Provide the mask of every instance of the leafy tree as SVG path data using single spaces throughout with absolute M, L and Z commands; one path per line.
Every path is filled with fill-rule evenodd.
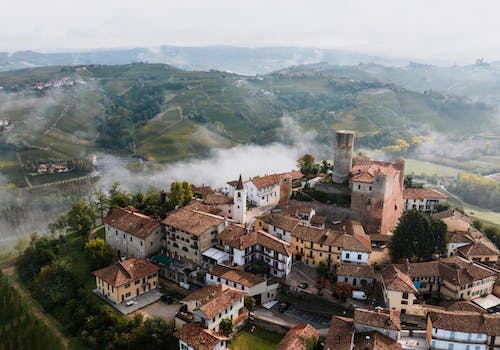
M 415 257 L 421 260 L 428 260 L 435 254 L 443 254 L 446 252 L 447 236 L 447 228 L 445 223 L 440 220 L 432 218 L 414 209 L 403 213 L 389 243 L 389 250 L 392 259 L 398 261 Z
M 411 175 L 407 175 L 404 179 L 404 188 L 423 188 L 423 186 L 422 184 L 413 182 L 413 178 Z
M 320 166 L 319 167 L 320 172 L 325 174 L 329 171 L 327 170 L 331 170 L 332 166 L 331 165 L 327 160 L 323 160 Z
M 36 233 L 32 233 L 28 247 L 17 257 L 15 264 L 16 270 L 21 280 L 29 286 L 32 284 L 42 267 L 48 265 L 55 260 L 58 253 L 57 240 L 49 237 L 39 237 Z
M 184 206 L 190 204 L 192 201 L 193 197 L 193 193 L 191 187 L 191 186 L 187 181 L 183 181 L 182 184 L 183 199 L 183 203 L 182 203 Z
M 66 222 L 70 232 L 82 235 L 88 234 L 90 230 L 93 226 L 94 220 L 94 214 L 92 208 L 84 201 L 79 201 L 73 203 L 70 210 L 66 216 Z
M 84 252 L 89 262 L 90 268 L 94 270 L 107 266 L 112 262 L 113 258 L 113 253 L 111 248 L 104 240 L 100 238 L 96 238 L 85 243 Z
M 323 275 L 318 275 L 317 282 L 316 280 L 316 285 L 318 289 L 318 295 L 322 295 L 322 291 L 330 285 L 330 283 L 327 277 Z
M 100 190 L 96 190 L 94 193 L 94 204 L 96 208 L 96 211 L 99 215 L 102 224 L 104 217 L 107 213 L 110 207 L 110 201 L 108 197 L 104 192 Z
M 130 198 L 126 191 L 121 190 L 119 187 L 119 182 L 114 182 L 108 192 L 109 194 L 109 206 L 112 210 L 112 208 L 126 207 L 130 202 Z
M 171 184 L 170 193 L 170 202 L 171 206 L 176 207 L 181 207 L 184 202 L 184 194 L 182 190 L 182 184 L 178 181 L 176 181 Z
M 219 329 L 221 330 L 223 334 L 228 335 L 232 332 L 233 326 L 233 322 L 229 317 L 228 319 L 227 317 L 222 319 L 219 325 Z
M 247 310 L 252 311 L 256 308 L 256 299 L 251 296 L 245 296 L 244 301 L 244 305 Z
M 147 318 L 144 322 L 144 333 L 146 336 L 142 344 L 141 348 L 154 350 L 155 349 L 177 349 L 177 343 L 176 339 L 173 335 L 174 331 L 174 323 L 168 323 L 162 318 L 158 316 L 152 316 L 154 317 Z
M 345 300 L 352 295 L 352 287 L 349 283 L 345 282 L 341 282 L 337 281 L 334 286 L 333 291 L 336 297 L 342 300 Z
M 297 165 L 301 171 L 304 175 L 308 175 L 312 173 L 314 168 L 315 159 L 314 156 L 313 156 L 309 154 L 305 154 L 297 160 Z
M 323 277 L 327 277 L 329 273 L 329 269 L 326 263 L 322 261 L 321 261 L 316 268 L 317 273 L 318 275 Z

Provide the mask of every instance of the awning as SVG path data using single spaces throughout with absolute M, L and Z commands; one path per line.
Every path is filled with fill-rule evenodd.
M 212 260 L 214 260 L 218 263 L 221 263 L 229 260 L 229 254 L 225 252 L 220 250 L 213 247 L 207 249 L 202 255 Z

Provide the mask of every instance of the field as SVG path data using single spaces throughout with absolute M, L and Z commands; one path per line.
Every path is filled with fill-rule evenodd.
M 412 174 L 419 175 L 424 174 L 430 176 L 436 174 L 439 176 L 455 177 L 460 172 L 464 170 L 441 165 L 429 162 L 415 159 L 405 159 L 405 174 Z
M 249 326 L 245 326 L 231 341 L 228 346 L 229 349 L 234 350 L 274 350 L 279 342 L 283 337 L 283 335 L 260 328 L 256 328 L 252 333 Z

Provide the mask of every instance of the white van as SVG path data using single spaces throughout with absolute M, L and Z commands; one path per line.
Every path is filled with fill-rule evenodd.
M 189 290 L 190 288 L 190 284 L 189 284 L 185 282 L 180 282 L 180 286 L 185 289 Z
M 361 300 L 367 300 L 367 296 L 365 291 L 359 291 L 353 290 L 352 293 L 352 299 Z

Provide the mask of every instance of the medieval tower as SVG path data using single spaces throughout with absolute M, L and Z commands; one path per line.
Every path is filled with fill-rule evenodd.
M 233 209 L 232 219 L 241 224 L 245 224 L 246 220 L 246 202 L 247 198 L 246 191 L 243 184 L 241 173 L 238 182 L 233 192 Z
M 344 183 L 348 180 L 352 167 L 352 162 L 354 145 L 354 141 L 355 135 L 353 131 L 343 130 L 337 130 L 336 133 L 336 142 L 334 154 L 334 162 L 333 173 L 332 178 L 333 182 L 340 184 Z

